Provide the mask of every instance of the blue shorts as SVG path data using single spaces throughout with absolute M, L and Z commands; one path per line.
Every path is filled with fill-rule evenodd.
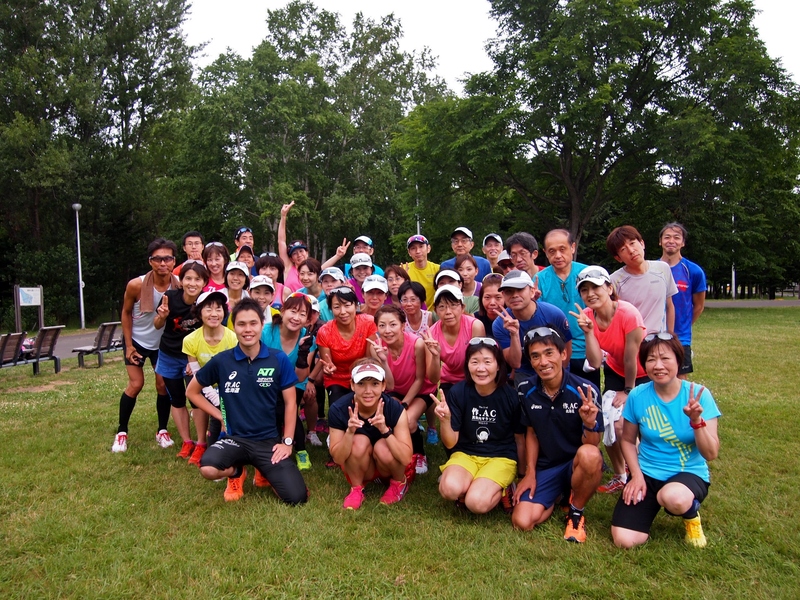
M 186 371 L 186 367 L 188 363 L 186 356 L 180 357 L 175 357 L 160 351 L 154 372 L 165 378 L 176 379 L 183 379 Z
M 565 495 L 568 497 L 571 490 L 571 481 L 573 470 L 573 460 L 560 465 L 546 469 L 536 471 L 536 479 L 537 482 L 533 497 L 531 499 L 529 490 L 524 493 L 519 500 L 522 502 L 530 502 L 542 505 L 547 509 L 554 505 L 556 501 L 560 496 Z

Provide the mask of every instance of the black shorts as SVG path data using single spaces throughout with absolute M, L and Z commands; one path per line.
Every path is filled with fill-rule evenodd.
M 692 354 L 691 345 L 683 345 L 684 355 L 684 360 L 682 364 L 679 369 L 678 374 L 688 374 L 693 372 Z
M 327 392 L 328 398 L 328 402 L 329 406 L 335 403 L 339 399 L 352 391 L 352 390 L 346 387 L 337 384 L 333 384 L 325 388 Z
M 569 365 L 569 369 L 571 373 L 587 380 L 596 385 L 598 389 L 600 389 L 601 383 L 601 369 L 595 369 L 594 371 L 588 372 L 583 370 L 585 359 L 581 358 L 571 359 Z
M 605 378 L 604 384 L 603 393 L 610 390 L 617 391 L 623 391 L 625 388 L 625 378 L 614 371 L 607 365 L 603 365 L 604 380 Z M 640 385 L 650 381 L 648 377 L 645 376 L 635 379 L 635 385 Z
M 157 362 L 159 353 L 158 349 L 152 350 L 145 349 L 134 340 L 132 342 L 134 349 L 142 356 L 142 363 L 135 363 L 128 360 L 127 355 L 127 351 L 128 347 L 125 343 L 123 338 L 124 365 L 129 366 L 133 366 L 143 368 L 145 363 L 149 358 L 152 369 L 155 369 Z
M 620 496 L 613 513 L 612 520 L 613 526 L 649 534 L 652 523 L 662 506 L 658 503 L 657 495 L 661 488 L 668 483 L 676 482 L 685 485 L 694 495 L 701 504 L 707 495 L 710 484 L 696 475 L 689 473 L 679 473 L 664 481 L 658 480 L 644 475 L 647 490 L 644 499 L 635 505 L 627 505 Z
M 434 403 L 433 399 L 428 395 L 418 394 L 413 398 L 420 398 L 425 402 L 426 406 L 426 410 Z M 404 397 L 406 396 L 398 394 L 394 392 L 387 393 L 392 397 L 396 399 L 407 411 L 408 408 L 407 403 L 403 402 Z
M 275 464 L 271 462 L 273 453 L 272 448 L 281 441 L 277 438 L 268 440 L 253 440 L 236 437 L 227 437 L 219 440 L 208 448 L 201 459 L 201 467 L 210 466 L 222 471 L 234 466 L 252 465 L 266 477 L 280 499 L 289 504 L 299 504 L 307 501 L 307 488 L 295 461 L 291 455 Z

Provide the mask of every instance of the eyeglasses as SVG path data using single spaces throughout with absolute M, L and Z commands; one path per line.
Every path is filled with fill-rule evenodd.
M 525 259 L 533 255 L 532 254 L 532 253 L 524 249 L 517 252 L 512 252 L 511 251 L 510 256 L 512 260 L 517 260 L 518 258 L 523 259 Z
M 671 333 L 667 332 L 661 332 L 657 333 L 649 334 L 644 337 L 644 342 L 649 342 L 657 338 L 666 341 L 670 340 L 675 339 Z
M 551 328 L 547 327 L 540 327 L 529 330 L 526 334 L 524 339 L 526 343 L 533 341 L 536 337 L 540 337 L 544 338 L 546 337 L 555 336 L 562 340 L 562 336 L 555 330 Z
M 493 339 L 488 337 L 474 337 L 469 340 L 468 344 L 469 346 L 486 345 L 496 347 L 498 346 L 497 342 Z
M 403 304 L 416 304 L 421 303 L 421 300 L 417 297 L 415 296 L 411 296 L 413 297 L 405 297 L 400 299 L 400 303 Z
M 495 273 L 490 273 L 485 276 L 482 280 L 482 284 L 492 283 L 497 282 L 502 282 L 503 276 L 499 274 Z
M 150 256 L 148 261 L 165 264 L 166 263 L 170 263 L 175 261 L 175 256 Z

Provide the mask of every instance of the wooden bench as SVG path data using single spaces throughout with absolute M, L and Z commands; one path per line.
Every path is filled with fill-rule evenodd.
M 122 349 L 123 346 L 121 338 L 114 338 L 118 328 L 122 323 L 118 321 L 112 322 L 101 323 L 98 328 L 94 342 L 92 346 L 84 346 L 72 349 L 72 352 L 78 352 L 78 363 L 80 368 L 85 368 L 85 355 L 97 355 L 98 363 L 98 368 L 103 366 L 104 362 L 104 354 Z
M 15 366 L 20 357 L 20 352 L 22 344 L 25 340 L 26 332 L 19 332 L 0 335 L 0 366 L 4 367 L 9 366 Z
M 61 363 L 60 358 L 55 355 L 55 349 L 61 330 L 66 326 L 62 325 L 56 326 L 42 327 L 39 331 L 34 341 L 34 345 L 32 350 L 19 354 L 15 361 L 7 363 L 3 363 L 0 367 L 10 367 L 25 364 L 31 364 L 33 368 L 33 374 L 37 376 L 40 372 L 40 362 L 53 361 L 55 374 L 61 372 Z

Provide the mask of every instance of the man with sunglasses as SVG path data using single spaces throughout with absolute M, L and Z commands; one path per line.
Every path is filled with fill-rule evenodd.
M 515 379 L 535 375 L 528 356 L 523 353 L 524 338 L 529 330 L 539 327 L 550 327 L 558 331 L 564 341 L 568 360 L 571 354 L 572 335 L 569 323 L 563 311 L 549 303 L 534 300 L 536 286 L 527 271 L 513 270 L 503 277 L 500 289 L 504 297 L 506 308 L 494 321 L 492 327 L 492 334 L 502 349 L 506 361 L 515 371 Z
M 565 342 L 557 331 L 548 327 L 537 327 L 526 333 L 524 350 L 536 374 L 520 382 L 517 389 L 522 407 L 522 424 L 526 426 L 525 452 L 527 465 L 525 475 L 516 487 L 512 522 L 515 528 L 527 531 L 549 519 L 559 498 L 568 510 L 564 540 L 583 544 L 586 539 L 584 508 L 596 489 L 602 477 L 602 456 L 598 448 L 603 430 L 603 420 L 597 386 L 567 370 L 568 361 Z
M 556 229 L 547 233 L 543 241 L 544 250 L 550 265 L 539 272 L 537 282 L 541 295 L 541 300 L 557 307 L 567 316 L 572 334 L 572 351 L 568 368 L 574 373 L 587 379 L 599 387 L 600 383 L 600 369 L 594 369 L 588 372 L 584 370 L 586 360 L 585 337 L 574 316 L 569 315 L 577 303 L 581 308 L 586 308 L 576 286 L 577 274 L 587 266 L 573 260 L 576 252 L 576 243 L 571 233 L 564 229 Z
M 128 424 L 138 396 L 144 385 L 144 364 L 148 358 L 154 370 L 158 359 L 158 350 L 163 329 L 157 329 L 154 324 L 157 309 L 166 291 L 181 287 L 178 279 L 172 274 L 177 248 L 174 242 L 160 237 L 149 244 L 147 251 L 151 272 L 130 280 L 126 287 L 121 314 L 124 348 L 124 357 L 129 382 L 120 398 L 118 431 L 111 449 L 115 454 L 127 451 Z M 163 378 L 156 373 L 156 379 L 158 427 L 156 440 L 163 449 L 174 444 L 167 430 L 171 406 Z

